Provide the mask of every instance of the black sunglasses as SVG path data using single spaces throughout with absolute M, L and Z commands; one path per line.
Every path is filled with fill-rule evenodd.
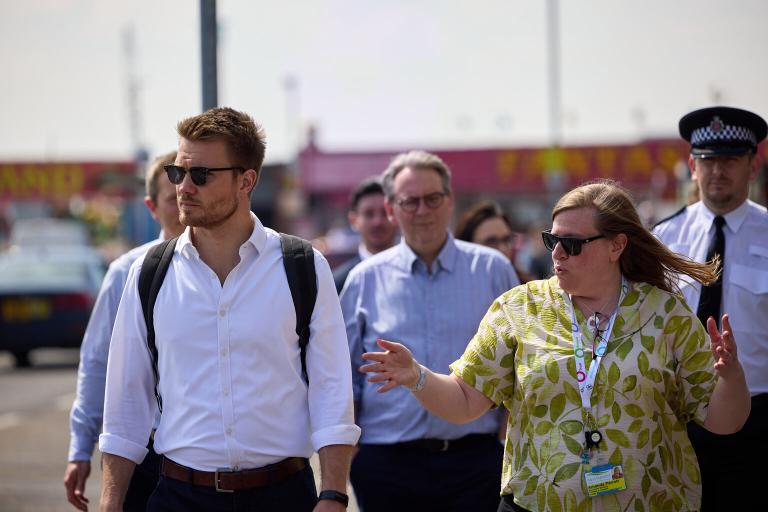
M 197 186 L 202 186 L 206 184 L 208 176 L 211 172 L 232 170 L 243 172 L 246 170 L 242 167 L 229 167 L 211 168 L 198 166 L 187 169 L 183 167 L 171 164 L 172 165 L 164 165 L 164 169 L 171 183 L 175 185 L 181 184 L 187 172 L 190 174 L 192 182 Z
M 564 251 L 570 256 L 575 256 L 581 253 L 583 244 L 585 244 L 598 239 L 605 238 L 605 235 L 600 235 L 584 239 L 569 237 L 561 237 L 553 234 L 548 230 L 542 231 L 543 244 L 549 251 L 553 251 L 558 243 L 560 243 Z

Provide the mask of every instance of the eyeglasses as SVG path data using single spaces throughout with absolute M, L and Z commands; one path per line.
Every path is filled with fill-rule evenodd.
M 508 235 L 500 237 L 492 236 L 479 241 L 480 244 L 488 247 L 497 248 L 505 245 L 510 246 L 514 245 L 517 236 L 513 233 Z
M 543 244 L 549 251 L 553 251 L 559 242 L 564 251 L 570 256 L 575 256 L 581 253 L 583 245 L 598 239 L 605 238 L 605 235 L 600 235 L 584 239 L 582 239 L 571 237 L 561 237 L 553 234 L 548 230 L 542 231 Z
M 197 186 L 204 186 L 210 173 L 218 171 L 237 170 L 241 172 L 246 170 L 242 167 L 229 167 L 211 168 L 199 166 L 187 169 L 183 167 L 175 165 L 164 165 L 164 169 L 171 183 L 175 185 L 181 184 L 187 172 L 190 174 L 192 182 Z
M 405 211 L 409 213 L 413 213 L 417 211 L 422 200 L 429 209 L 435 209 L 440 207 L 448 193 L 444 192 L 435 192 L 419 197 L 408 197 L 396 200 L 396 204 L 400 206 Z

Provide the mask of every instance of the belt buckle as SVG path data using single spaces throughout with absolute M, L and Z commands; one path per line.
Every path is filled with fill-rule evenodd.
M 231 471 L 222 469 L 216 469 L 214 476 L 214 485 L 216 492 L 225 493 L 233 493 L 235 490 L 224 489 L 220 488 L 219 484 L 220 482 L 220 473 L 231 473 Z
M 442 440 L 443 445 L 439 451 L 442 452 L 444 452 L 448 450 L 450 443 L 450 441 L 448 440 Z

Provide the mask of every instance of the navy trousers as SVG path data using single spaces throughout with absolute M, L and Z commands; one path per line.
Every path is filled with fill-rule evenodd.
M 153 493 L 158 483 L 161 458 L 154 450 L 151 441 L 148 447 L 149 451 L 142 463 L 136 466 L 127 491 L 123 507 L 123 512 L 146 512 L 150 495 Z
M 308 465 L 305 469 L 276 484 L 244 491 L 239 491 L 228 493 L 217 492 L 213 487 L 199 486 L 162 476 L 149 501 L 147 512 L 284 512 L 311 512 L 318 501 L 312 468 Z
M 503 449 L 494 434 L 479 436 L 471 443 L 449 448 L 445 451 L 426 450 L 404 444 L 382 445 L 362 444 L 352 463 L 350 477 L 361 512 L 397 512 L 451 511 L 496 512 L 500 501 L 500 480 L 503 456 Z

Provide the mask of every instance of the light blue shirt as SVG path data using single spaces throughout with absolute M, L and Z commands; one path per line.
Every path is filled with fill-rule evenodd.
M 116 259 L 111 263 L 105 276 L 89 320 L 81 346 L 76 397 L 70 413 L 70 441 L 68 461 L 89 461 L 102 428 L 102 423 L 107 362 L 111 337 L 117 311 L 131 264 L 151 247 L 164 239 L 162 232 L 159 238 L 133 249 Z
M 434 371 L 445 374 L 450 373 L 449 365 L 460 357 L 491 304 L 497 297 L 520 283 L 510 262 L 498 251 L 475 244 L 456 240 L 449 233 L 447 240 L 432 266 L 432 274 L 403 239 L 398 245 L 368 258 L 354 268 L 347 279 L 341 298 L 352 362 L 354 398 L 358 406 L 358 423 L 362 430 L 360 443 L 389 444 L 423 438 L 456 439 L 472 433 L 496 433 L 499 426 L 500 411 L 491 411 L 475 421 L 461 425 L 452 424 L 427 412 L 407 388 L 400 386 L 386 393 L 377 393 L 379 383 L 370 383 L 357 369 L 364 362 L 360 356 L 365 352 L 382 350 L 375 344 L 378 338 L 399 342 L 406 346 L 420 363 Z

